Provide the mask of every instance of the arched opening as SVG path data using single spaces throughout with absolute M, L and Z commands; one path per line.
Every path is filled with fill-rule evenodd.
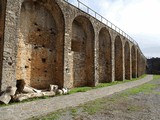
M 132 63 L 132 78 L 136 78 L 137 77 L 136 68 L 137 64 L 136 66 L 137 61 L 136 54 L 135 46 L 132 46 L 131 52 L 132 54 L 131 53 Z
M 111 38 L 109 32 L 106 28 L 102 28 L 99 33 L 99 82 L 111 82 L 112 80 L 112 72 L 111 68 L 112 70 L 111 57 Z
M 94 84 L 94 32 L 93 27 L 91 23 L 86 17 L 82 16 L 79 16 L 75 18 L 72 24 L 72 40 L 71 47 L 73 55 L 73 72 L 72 74 L 74 82 L 74 87 L 85 86 L 93 86 Z
M 56 84 L 60 87 L 64 86 L 63 85 L 63 55 L 64 33 L 64 21 L 63 16 L 60 9 L 57 4 L 53 1 L 48 1 L 41 3 L 43 1 L 37 1 L 27 0 L 25 1 L 24 1 L 21 8 L 20 21 L 20 27 L 18 30 L 18 43 L 17 64 L 17 68 L 16 75 L 17 79 L 23 79 L 27 82 L 26 83 L 33 87 L 40 89 L 48 88 L 50 84 Z M 51 7 L 50 6 L 52 5 L 52 9 L 50 9 Z
M 125 79 L 130 80 L 131 79 L 130 74 L 131 76 L 130 63 L 131 65 L 130 60 L 130 49 L 128 41 L 127 42 L 126 40 L 124 49 L 125 51 L 124 55 L 125 59 Z
M 121 38 L 118 36 L 117 36 L 115 40 L 115 80 L 118 81 L 124 80 L 123 79 L 123 50 Z

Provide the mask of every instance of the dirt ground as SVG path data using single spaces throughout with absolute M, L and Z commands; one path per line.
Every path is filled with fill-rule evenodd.
M 67 108 L 69 109 L 59 111 L 51 115 L 44 118 L 44 119 L 61 120 L 160 120 L 160 79 L 156 80 L 153 80 L 145 85 L 143 85 L 138 88 L 134 88 L 120 92 L 110 96 L 90 102 L 75 108 Z

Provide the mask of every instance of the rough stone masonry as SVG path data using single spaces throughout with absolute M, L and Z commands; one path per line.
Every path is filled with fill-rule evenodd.
M 98 20 L 63 0 L 0 0 L 0 91 L 4 90 L 8 86 L 15 86 L 17 79 L 24 79 L 27 84 L 35 88 L 40 89 L 48 88 L 50 84 L 55 84 L 62 88 L 63 87 L 72 88 L 82 86 L 94 86 L 100 83 L 111 82 L 117 80 L 121 81 L 125 79 L 129 80 L 140 76 L 145 73 L 146 63 L 146 59 L 140 51 L 139 47 L 125 37 L 115 31 Z

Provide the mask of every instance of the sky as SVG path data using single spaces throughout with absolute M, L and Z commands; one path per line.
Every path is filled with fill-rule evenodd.
M 124 31 L 134 39 L 139 45 L 139 46 L 143 53 L 147 58 L 150 57 L 160 57 L 160 0 L 79 0 L 97 12 L 110 21 Z M 77 0 L 69 0 L 71 3 L 77 6 Z

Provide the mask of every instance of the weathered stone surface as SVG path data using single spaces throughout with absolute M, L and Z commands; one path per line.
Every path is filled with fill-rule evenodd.
M 112 63 L 111 58 L 112 54 L 111 56 L 112 53 L 111 38 L 110 34 L 106 28 L 102 28 L 99 34 L 99 82 L 112 82 Z
M 9 86 L 9 88 L 8 86 L 4 92 L 3 90 L 3 92 L 0 96 L 0 102 L 5 103 L 3 104 L 8 104 L 13 96 L 15 95 L 17 89 L 18 88 L 14 87 Z
M 63 54 L 63 39 L 63 26 L 63 18 L 61 18 L 60 10 L 59 10 L 58 6 L 54 4 L 50 1 L 42 3 L 37 1 L 38 2 L 30 1 L 26 1 L 22 3 L 20 18 L 20 26 L 18 30 L 18 44 L 17 65 L 17 70 L 16 75 L 17 79 L 21 79 L 21 78 L 25 79 L 25 82 L 31 86 L 37 88 L 48 88 L 50 84 L 58 84 L 59 86 L 63 86 L 61 82 L 63 78 L 62 74 L 63 66 L 63 60 L 62 62 Z M 59 22 L 58 19 L 62 19 Z M 51 7 L 55 7 L 56 8 L 51 8 Z
M 94 32 L 93 27 L 89 20 L 87 18 L 80 16 L 79 16 L 75 18 L 72 24 L 72 36 L 71 49 L 73 56 L 73 71 L 71 74 L 73 75 L 74 83 L 74 87 L 85 86 L 91 86 L 95 84 L 93 83 L 94 77 L 94 41 Z
M 2 66 L 3 62 L 2 64 L 3 58 L 3 48 L 4 50 L 3 46 L 4 38 L 4 33 L 5 19 L 6 5 L 6 0 L 0 0 L 0 92 L 1 90 L 1 86 L 2 80 L 1 82 L 2 78 L 2 68 L 3 64 Z

